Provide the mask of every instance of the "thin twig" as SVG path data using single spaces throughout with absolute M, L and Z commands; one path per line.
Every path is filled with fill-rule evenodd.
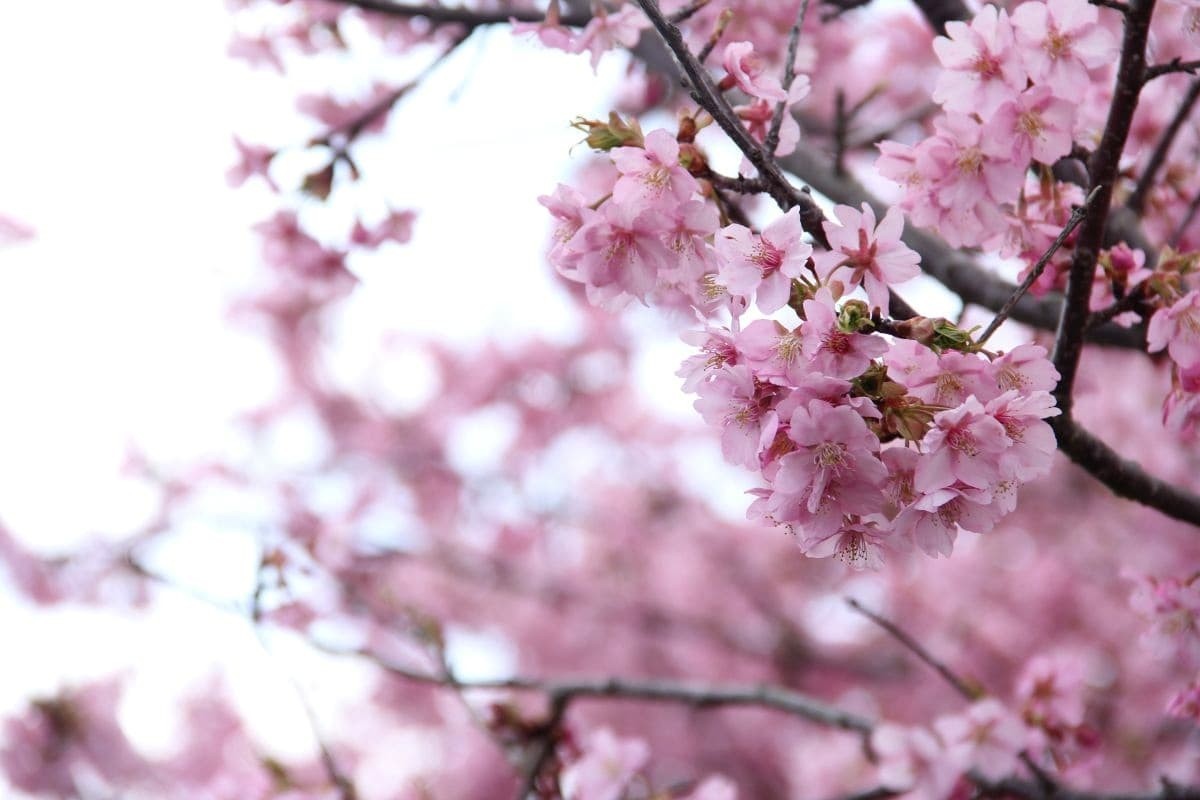
M 1187 210 L 1169 239 L 1168 244 L 1173 248 L 1177 248 L 1182 238 L 1200 210 L 1200 191 L 1197 191 L 1190 203 Z
M 401 18 L 421 17 L 434 24 L 456 24 L 465 26 L 469 31 L 477 27 L 499 24 L 506 24 L 512 21 L 537 23 L 545 20 L 544 13 L 534 10 L 505 9 L 494 11 L 485 11 L 467 8 L 426 5 L 416 5 L 392 2 L 388 0 L 332 0 L 343 5 L 355 7 L 361 10 Z M 592 17 L 590 13 L 566 14 L 560 17 L 560 24 L 569 27 L 585 27 Z
M 797 55 L 798 43 L 809 5 L 809 0 L 801 0 L 795 21 L 790 31 L 783 74 L 782 86 L 785 96 L 789 94 L 795 78 L 795 63 Z M 777 103 L 773 115 L 770 127 L 764 143 L 764 148 L 768 154 L 774 154 L 778 145 L 782 125 L 789 101 L 786 97 Z
M 593 697 L 675 703 L 705 709 L 727 706 L 755 706 L 777 710 L 820 724 L 866 735 L 873 730 L 874 724 L 871 720 L 793 691 L 768 685 L 712 685 L 648 679 L 599 678 L 595 679 L 544 679 L 525 677 L 514 677 L 505 679 L 474 681 L 456 681 L 455 686 L 459 690 L 490 689 L 539 692 L 551 698 L 560 697 L 570 700 Z M 414 682 L 450 688 L 444 677 L 415 670 L 393 663 L 365 650 L 341 650 L 313 642 L 317 648 L 336 655 L 357 655 L 368 659 L 390 673 Z
M 1002 307 L 977 340 L 978 345 L 984 344 L 1008 317 L 1017 303 L 1025 293 L 1041 275 L 1050 260 L 1088 214 L 1089 205 L 1100 190 L 1097 186 L 1085 200 L 1083 204 L 1073 209 L 1067 224 L 1042 256 L 1038 259 L 1033 268 Z
M 1168 62 L 1149 66 L 1145 70 L 1143 81 L 1144 84 L 1163 75 L 1179 73 L 1195 74 L 1200 67 L 1200 60 L 1184 61 L 1177 57 Z
M 712 0 L 694 0 L 693 2 L 671 15 L 669 19 L 674 24 L 679 24 L 687 20 L 710 3 Z
M 981 693 L 977 688 L 972 686 L 929 652 L 909 634 L 887 619 L 866 608 L 853 598 L 847 596 L 846 601 L 851 608 L 882 628 L 929 666 L 939 673 L 956 691 L 966 699 L 973 701 L 979 698 Z

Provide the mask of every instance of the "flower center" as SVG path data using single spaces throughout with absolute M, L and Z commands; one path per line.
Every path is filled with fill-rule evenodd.
M 973 434 L 968 430 L 960 428 L 956 428 L 949 433 L 947 437 L 947 442 L 951 449 L 969 456 L 976 456 L 979 452 L 978 444 Z
M 783 262 L 783 252 L 765 240 L 760 239 L 754 246 L 752 250 L 750 260 L 761 268 L 763 277 L 779 269 Z
M 983 154 L 979 147 L 974 146 L 963 149 L 959 154 L 955 163 L 961 173 L 968 175 L 976 175 L 981 172 L 984 158 Z
M 815 447 L 814 460 L 817 465 L 824 468 L 832 468 L 836 470 L 847 465 L 847 449 L 845 444 L 837 442 L 825 442 Z
M 828 331 L 822 338 L 822 349 L 840 356 L 848 353 L 851 349 L 851 344 L 849 335 L 841 331 L 835 330 Z
M 1018 116 L 1017 125 L 1018 132 L 1022 133 L 1032 138 L 1041 138 L 1045 128 L 1045 123 L 1038 113 L 1031 111 L 1027 111 Z
M 1043 46 L 1043 48 L 1051 60 L 1056 60 L 1068 54 L 1072 41 L 1070 34 L 1066 34 L 1059 31 L 1055 25 L 1051 24 Z

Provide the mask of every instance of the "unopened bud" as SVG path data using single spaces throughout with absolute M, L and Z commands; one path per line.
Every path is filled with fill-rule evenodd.
M 601 151 L 608 151 L 615 148 L 625 146 L 644 147 L 644 138 L 638 122 L 631 118 L 628 122 L 624 120 L 615 112 L 610 112 L 608 123 L 597 120 L 591 120 L 581 117 L 572 122 L 571 126 L 586 133 L 585 140 L 589 147 Z
M 838 326 L 844 333 L 855 333 L 873 328 L 868 305 L 862 300 L 846 300 L 839 313 L 838 318 Z

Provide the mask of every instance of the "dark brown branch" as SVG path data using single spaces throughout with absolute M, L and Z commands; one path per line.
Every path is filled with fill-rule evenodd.
M 1156 179 L 1159 170 L 1165 162 L 1170 149 L 1179 132 L 1189 116 L 1200 94 L 1200 80 L 1196 80 L 1191 83 L 1172 120 L 1163 132 L 1150 156 L 1134 190 L 1126 202 L 1126 206 L 1139 215 L 1143 214 L 1146 201 Z
M 1109 8 L 1117 11 L 1123 14 L 1127 14 L 1129 12 L 1129 8 L 1128 4 L 1119 0 L 1088 0 L 1093 5 Z
M 1018 301 L 1040 276 L 1051 259 L 1086 216 L 1089 205 L 1094 198 L 1097 190 L 1093 190 L 1082 206 L 1073 209 L 1069 221 L 1047 250 L 1038 260 L 1028 274 L 977 340 L 980 345 L 986 342 L 995 331 L 1007 318 Z
M 1143 81 L 1148 82 L 1160 76 L 1177 73 L 1185 73 L 1194 75 L 1200 67 L 1200 60 L 1184 61 L 1177 57 L 1168 62 L 1154 65 L 1146 68 Z
M 1171 517 L 1200 527 L 1200 496 L 1149 474 L 1138 464 L 1121 456 L 1109 446 L 1070 418 L 1064 415 L 1047 420 L 1056 433 L 1059 448 L 1073 461 L 1110 489 L 1115 494 L 1153 508 Z
M 679 30 L 664 17 L 655 0 L 636 0 L 664 41 L 689 81 L 693 99 L 705 109 L 757 170 L 770 196 L 784 211 L 799 205 L 801 223 L 806 231 L 822 246 L 828 245 L 821 223 L 825 216 L 808 193 L 798 190 L 790 184 L 773 158 L 754 140 L 716 87 L 707 71 L 687 47 Z
M 586 698 L 603 698 L 673 703 L 704 709 L 726 706 L 755 706 L 780 711 L 823 725 L 866 735 L 873 730 L 874 724 L 871 720 L 793 691 L 768 685 L 710 685 L 670 681 L 611 678 L 558 680 L 521 677 L 494 680 L 450 682 L 444 677 L 411 669 L 385 660 L 367 651 L 344 651 L 313 643 L 318 649 L 337 655 L 358 655 L 368 659 L 390 673 L 414 682 L 463 690 L 490 689 L 537 692 L 566 702 Z
M 1127 17 L 1116 86 L 1102 137 L 1088 164 L 1090 186 L 1096 193 L 1076 241 L 1065 293 L 1065 300 L 1058 323 L 1052 359 L 1061 379 L 1054 391 L 1058 406 L 1066 417 L 1070 417 L 1073 389 L 1089 314 L 1088 305 L 1098 257 L 1101 249 L 1119 165 L 1146 72 L 1145 51 L 1155 0 L 1138 0 Z
M 962 0 L 914 0 L 915 5 L 917 6 L 938 35 L 945 35 L 945 27 L 947 22 L 965 20 L 971 16 L 970 10 Z
M 1125 312 L 1140 309 L 1145 299 L 1143 292 L 1143 284 L 1139 284 L 1127 294 L 1106 308 L 1090 313 L 1088 320 L 1088 326 L 1104 323 Z

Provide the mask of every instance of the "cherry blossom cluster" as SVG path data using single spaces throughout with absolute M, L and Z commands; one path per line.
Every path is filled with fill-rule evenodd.
M 1150 319 L 1147 334 L 1147 345 L 1150 352 L 1166 351 L 1171 361 L 1171 388 L 1164 402 L 1163 415 L 1164 423 L 1169 430 L 1188 439 L 1194 439 L 1200 431 L 1200 289 L 1188 287 L 1196 274 L 1196 257 L 1192 256 L 1174 257 L 1168 249 L 1158 271 L 1149 284 L 1156 291 L 1155 300 L 1161 305 Z
M 877 170 L 906 187 L 901 206 L 916 225 L 935 229 L 952 245 L 997 246 L 1021 220 L 1026 174 L 1032 163 L 1048 166 L 1071 153 L 1077 134 L 1076 106 L 1092 85 L 1092 73 L 1111 66 L 1117 54 L 1117 40 L 1100 22 L 1098 9 L 1084 0 L 1030 0 L 1010 12 L 985 4 L 970 23 L 954 21 L 946 25 L 947 36 L 934 40 L 934 49 L 943 67 L 932 97 L 944 110 L 934 121 L 935 134 L 911 147 L 895 142 L 883 142 Z M 1054 202 L 1044 191 L 1035 203 Z M 1055 220 L 1041 212 L 1036 217 L 1053 225 Z
M 703 198 L 704 157 L 694 145 L 659 129 L 645 136 L 627 124 L 621 146 L 610 148 L 611 165 L 589 192 L 601 199 L 589 205 L 583 193 L 566 187 L 541 200 L 558 220 L 550 258 L 564 276 L 584 284 L 593 303 L 612 304 L 634 299 L 667 304 L 689 303 L 702 316 L 721 306 L 734 314 L 732 327 L 713 327 L 687 338 L 702 351 L 681 368 L 685 390 L 699 393 L 696 406 L 708 423 L 720 429 L 725 459 L 760 473 L 767 483 L 749 510 L 751 516 L 795 531 L 802 551 L 813 556 L 836 555 L 856 567 L 880 565 L 884 551 L 902 551 L 912 544 L 931 556 L 950 555 L 958 530 L 985 533 L 1015 505 L 1016 487 L 1047 473 L 1056 442 L 1044 419 L 1057 413 L 1049 393 L 1058 377 L 1040 345 L 1023 345 L 1005 354 L 986 353 L 949 322 L 918 318 L 881 330 L 890 286 L 919 275 L 918 255 L 901 242 L 903 216 L 893 208 L 878 223 L 872 208 L 836 207 L 836 220 L 823 223 L 830 250 L 814 254 L 795 207 L 758 232 L 735 222 L 718 229 L 719 207 Z M 768 316 L 790 307 L 801 319 L 798 327 L 763 318 L 741 325 L 741 315 L 752 305 Z M 774 85 L 760 79 L 744 88 L 769 93 Z M 615 125 L 594 125 L 616 141 Z M 867 301 L 843 297 L 861 286 Z

